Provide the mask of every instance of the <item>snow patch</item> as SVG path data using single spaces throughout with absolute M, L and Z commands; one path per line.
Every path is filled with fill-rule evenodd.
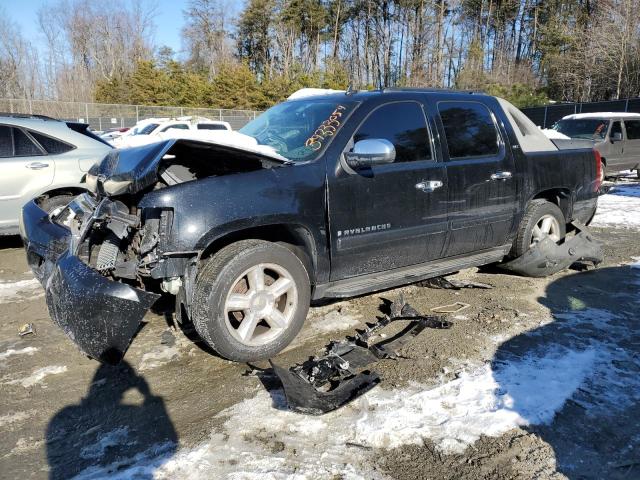
M 171 347 L 162 345 L 151 351 L 144 354 L 139 365 L 138 369 L 140 372 L 156 368 L 166 364 L 180 357 L 180 351 L 174 346 Z
M 592 223 L 593 226 L 602 227 L 610 227 L 640 229 L 640 183 L 635 182 L 624 185 L 616 185 L 606 194 L 599 197 L 597 211 Z
M 94 444 L 84 447 L 80 452 L 80 457 L 86 459 L 96 459 L 102 457 L 108 448 L 119 445 L 131 445 L 136 442 L 126 442 L 129 434 L 129 429 L 127 426 L 123 426 L 109 432 L 104 435 Z
M 213 432 L 209 440 L 194 449 L 181 450 L 174 457 L 153 463 L 145 456 L 140 464 L 121 472 L 121 478 L 131 478 L 146 468 L 156 479 L 173 478 L 197 479 L 220 478 L 318 479 L 338 475 L 346 479 L 364 479 L 381 478 L 380 474 L 370 468 L 369 452 L 374 448 L 392 448 L 407 444 L 420 444 L 427 439 L 433 441 L 439 450 L 446 453 L 462 451 L 482 435 L 497 436 L 517 426 L 550 422 L 557 411 L 585 380 L 598 356 L 593 349 L 578 351 L 557 349 L 540 356 L 530 356 L 493 370 L 489 364 L 462 371 L 457 378 L 431 389 L 415 384 L 403 389 L 391 390 L 375 389 L 346 407 L 318 418 L 297 414 L 286 410 L 283 392 L 259 390 L 256 395 L 221 412 L 218 417 L 227 419 L 221 429 Z
M 63 373 L 67 371 L 67 366 L 48 366 L 39 369 L 35 371 L 29 376 L 22 379 L 13 380 L 6 383 L 12 385 L 19 384 L 26 388 L 31 387 L 42 382 L 42 381 L 46 376 L 58 374 Z
M 25 348 L 17 350 L 13 349 L 9 349 L 4 352 L 0 353 L 0 361 L 14 355 L 22 355 L 26 354 L 28 355 L 32 355 L 40 349 L 33 347 L 25 347 Z
M 330 95 L 340 93 L 345 93 L 345 90 L 328 89 L 316 88 L 302 88 L 291 94 L 286 100 L 296 100 L 304 98 L 315 97 L 319 96 Z
M 0 416 L 0 427 L 4 427 L 13 423 L 20 422 L 29 418 L 33 416 L 36 410 L 31 410 L 29 411 L 22 411 L 8 414 Z
M 44 295 L 44 291 L 37 279 L 33 278 L 33 279 L 10 282 L 0 280 L 0 304 L 5 303 L 11 303 L 29 298 L 31 299 L 39 297 Z
M 357 319 L 362 317 L 361 316 L 344 313 L 337 310 L 333 310 L 322 317 L 322 318 L 314 320 L 312 324 L 313 329 L 322 333 L 351 329 L 360 325 L 360 321 Z

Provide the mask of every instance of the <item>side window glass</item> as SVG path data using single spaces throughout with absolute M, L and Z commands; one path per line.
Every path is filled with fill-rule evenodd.
M 489 110 L 485 105 L 477 102 L 438 102 L 438 109 L 444 128 L 450 159 L 456 159 L 497 155 L 499 151 L 499 143 L 497 130 Z
M 384 105 L 374 110 L 357 131 L 354 136 L 354 142 L 366 139 L 385 139 L 393 143 L 396 151 L 395 163 L 425 160 L 432 160 L 428 132 L 425 117 L 421 106 L 414 102 L 398 102 Z
M 625 120 L 625 124 L 627 136 L 627 139 L 632 140 L 640 140 L 640 120 Z
M 6 126 L 0 126 L 0 157 L 13 157 L 13 143 L 12 139 L 11 128 Z
M 622 137 L 622 129 L 621 122 L 619 121 L 614 121 L 611 127 L 610 137 L 612 137 L 615 135 L 613 134 L 619 133 Z
M 13 129 L 14 139 L 15 156 L 29 156 L 42 155 L 41 151 L 31 139 L 21 130 L 16 128 Z
M 70 145 L 55 139 L 39 133 L 32 131 L 28 131 L 49 154 L 59 154 L 64 153 L 73 149 L 74 147 Z
M 176 125 L 171 125 L 166 127 L 162 129 L 162 132 L 164 132 L 170 129 L 189 129 L 188 125 L 184 124 L 174 124 Z

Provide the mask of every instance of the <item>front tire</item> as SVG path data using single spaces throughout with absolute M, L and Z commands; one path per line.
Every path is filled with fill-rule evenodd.
M 566 236 L 566 220 L 563 213 L 558 206 L 544 199 L 537 199 L 529 202 L 525 214 L 522 219 L 515 239 L 511 254 L 514 258 L 522 255 L 545 237 L 549 236 L 554 242 L 558 243 Z
M 258 240 L 243 240 L 227 246 L 208 259 L 200 271 L 195 281 L 193 308 L 193 324 L 200 336 L 220 355 L 230 360 L 242 362 L 262 360 L 272 357 L 286 347 L 299 332 L 306 318 L 310 302 L 310 285 L 309 276 L 301 260 L 290 250 L 284 246 L 270 242 Z

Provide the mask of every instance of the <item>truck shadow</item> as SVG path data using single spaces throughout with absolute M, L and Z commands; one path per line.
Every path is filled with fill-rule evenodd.
M 177 434 L 161 397 L 153 395 L 146 380 L 135 372 L 126 361 L 116 367 L 101 365 L 96 371 L 85 397 L 77 404 L 68 406 L 59 411 L 49 422 L 46 433 L 46 447 L 50 480 L 67 479 L 79 474 L 79 478 L 107 478 L 136 463 L 136 479 L 151 479 L 156 468 L 165 462 L 175 453 L 177 446 Z
M 564 276 L 552 282 L 539 301 L 552 311 L 553 320 L 527 333 L 514 337 L 499 346 L 492 362 L 493 378 L 499 385 L 495 395 L 503 408 L 516 412 L 527 430 L 540 437 L 554 448 L 558 471 L 573 479 L 602 478 L 640 478 L 640 421 L 640 332 L 637 313 L 640 284 L 640 269 L 623 266 L 614 268 L 603 268 L 584 273 Z

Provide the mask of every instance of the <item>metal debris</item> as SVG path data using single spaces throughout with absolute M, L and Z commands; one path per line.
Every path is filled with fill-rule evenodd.
M 332 411 L 345 405 L 375 387 L 381 380 L 377 373 L 363 368 L 382 359 L 400 359 L 398 351 L 426 328 L 450 328 L 452 324 L 437 316 L 423 316 L 400 298 L 400 302 L 393 302 L 390 306 L 390 314 L 383 317 L 375 324 L 368 324 L 365 330 L 357 330 L 355 335 L 338 342 L 332 342 L 327 346 L 325 356 L 313 357 L 302 363 L 289 368 L 279 366 L 270 360 L 270 364 L 282 383 L 289 408 L 294 411 L 306 414 L 319 415 Z M 388 338 L 379 332 L 392 323 L 401 319 L 409 322 L 399 333 Z M 374 343 L 378 338 L 382 339 Z
M 29 334 L 36 334 L 35 325 L 32 323 L 28 323 L 21 326 L 18 331 L 19 336 L 23 337 Z
M 433 277 L 420 281 L 417 285 L 424 287 L 440 289 L 448 289 L 459 290 L 465 288 L 490 289 L 494 288 L 492 285 L 484 283 L 465 280 L 452 279 L 444 277 Z
M 438 313 L 453 314 L 458 313 L 470 307 L 472 305 L 462 302 L 456 302 L 452 304 L 439 306 L 431 308 L 431 312 Z

